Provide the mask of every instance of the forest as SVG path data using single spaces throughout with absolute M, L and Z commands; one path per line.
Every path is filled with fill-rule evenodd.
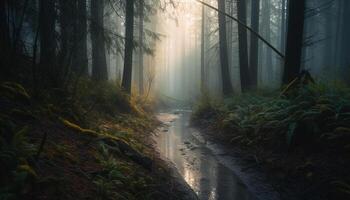
M 346 22 L 350 17 L 350 0 L 0 0 L 0 200 L 81 200 L 276 200 L 350 200 L 350 27 Z

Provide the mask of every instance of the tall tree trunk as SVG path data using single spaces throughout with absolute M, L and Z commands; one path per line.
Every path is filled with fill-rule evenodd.
M 201 90 L 202 94 L 204 93 L 206 89 L 205 84 L 205 50 L 205 7 L 202 3 L 202 8 L 201 31 L 201 80 Z
M 59 20 L 60 26 L 60 49 L 58 63 L 61 69 L 65 69 L 65 74 L 68 71 L 71 64 L 73 49 L 73 42 L 75 42 L 74 33 L 75 35 L 74 25 L 75 27 L 75 21 L 74 14 L 76 11 L 75 7 L 76 5 L 76 1 L 74 0 L 59 0 L 60 12 Z
M 230 76 L 228 58 L 227 42 L 226 31 L 226 16 L 222 13 L 220 11 L 219 16 L 219 35 L 220 61 L 221 67 L 222 81 L 223 95 L 226 96 L 230 95 L 233 91 Z M 218 0 L 218 4 L 219 10 L 225 11 L 225 0 Z
M 55 67 L 56 61 L 56 49 L 55 40 L 56 42 L 55 33 L 55 20 L 56 16 L 55 7 L 55 0 L 40 0 L 39 22 L 40 46 L 40 70 L 43 74 L 42 75 L 43 80 L 48 84 L 49 83 L 53 85 L 53 86 L 57 86 L 59 80 L 56 78 L 60 76 L 57 72 L 56 65 Z
M 130 94 L 131 94 L 131 90 L 132 72 L 132 67 L 133 49 L 134 19 L 134 0 L 127 0 L 126 3 L 126 9 L 125 38 L 125 43 L 124 64 L 124 69 L 123 73 L 122 86 L 125 91 Z
M 3 72 L 2 75 L 6 75 L 7 73 L 7 71 L 3 71 L 3 70 L 7 70 L 10 68 L 7 66 L 7 61 L 9 53 L 10 46 L 9 39 L 9 28 L 7 22 L 6 7 L 7 9 L 7 0 L 1 0 L 0 3 L 0 48 L 0 57 L 1 55 L 0 63 L 2 67 L 1 71 Z
M 247 33 L 247 32 L 246 28 L 239 24 L 238 27 L 239 48 L 239 61 L 240 69 L 241 87 L 243 92 L 247 90 L 249 85 L 249 75 L 248 54 Z M 237 3 L 237 11 L 238 19 L 245 24 L 246 24 L 246 0 L 238 0 Z
M 105 49 L 104 30 L 104 0 L 92 0 L 91 3 L 91 30 L 92 52 L 92 78 L 96 80 L 108 80 L 108 77 L 107 66 Z
M 350 28 L 348 25 L 348 21 L 346 21 L 350 19 L 350 1 L 348 0 L 343 0 L 343 17 L 342 15 L 343 24 L 341 32 L 341 41 L 342 43 L 340 51 L 340 63 L 341 73 L 343 77 L 344 80 L 349 84 L 350 84 L 350 79 L 348 75 L 348 73 L 350 70 L 350 58 L 349 54 L 350 50 L 350 36 L 349 38 L 350 32 Z
M 282 9 L 281 16 L 282 14 L 281 19 L 281 25 L 280 42 L 280 46 L 281 52 L 285 53 L 286 36 L 285 38 L 286 34 L 286 14 L 287 14 L 286 10 L 286 6 L 287 0 L 282 0 Z
M 250 38 L 250 64 L 249 62 L 250 70 L 250 79 L 251 87 L 252 89 L 256 89 L 258 80 L 257 81 L 258 73 L 258 61 L 259 41 L 258 37 L 251 33 Z M 251 3 L 251 27 L 254 31 L 259 32 L 259 28 L 260 8 L 260 0 L 253 0 Z
M 269 41 L 271 41 L 271 2 L 267 1 L 263 1 L 263 6 L 262 4 L 263 10 L 262 23 L 263 27 L 263 31 L 265 38 Z M 273 73 L 272 53 L 271 49 L 268 46 L 264 45 L 263 47 L 265 50 L 264 49 L 265 55 L 265 63 L 263 63 L 263 72 L 265 72 L 265 82 L 267 86 L 270 86 L 272 81 Z
M 76 58 L 75 57 L 76 62 L 76 72 L 79 74 L 88 75 L 88 68 L 87 47 L 87 5 L 86 0 L 77 0 L 77 35 L 76 33 L 77 39 L 77 44 L 75 49 L 76 53 L 75 52 Z
M 144 70 L 143 61 L 144 63 L 143 55 L 144 57 L 143 47 L 144 33 L 143 35 L 144 21 L 144 0 L 140 0 L 139 5 L 139 45 L 140 43 L 139 51 L 139 92 L 141 96 L 144 92 Z
M 297 77 L 300 71 L 302 53 L 303 41 L 304 24 L 305 6 L 305 0 L 300 0 L 296 1 L 294 0 L 290 0 L 288 7 L 288 28 L 287 37 L 286 52 L 284 69 L 283 78 L 283 84 L 287 84 L 291 81 L 296 77 Z

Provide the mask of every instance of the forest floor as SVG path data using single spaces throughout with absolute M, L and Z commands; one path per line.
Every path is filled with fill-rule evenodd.
M 192 124 L 200 128 L 212 139 L 234 150 L 243 161 L 242 171 L 262 172 L 267 175 L 267 180 L 280 195 L 281 199 L 334 200 L 343 200 L 350 199 L 350 163 L 349 156 L 350 150 L 349 146 L 350 138 L 350 96 L 349 88 L 338 85 L 327 86 L 321 85 L 304 86 L 286 97 L 277 93 L 255 93 L 245 94 L 239 97 L 230 97 L 221 102 L 205 98 L 200 103 L 194 111 L 192 118 Z
M 100 84 L 85 82 L 79 86 L 78 103 L 71 102 L 70 98 L 63 98 L 51 93 L 44 98 L 42 97 L 38 100 L 30 95 L 21 85 L 14 83 L 2 83 L 0 89 L 0 121 L 1 125 L 0 150 L 0 198 L 5 200 L 20 199 L 112 199 L 195 199 L 188 192 L 186 187 L 172 173 L 166 164 L 154 152 L 152 143 L 149 139 L 153 131 L 159 126 L 159 122 L 153 117 L 152 112 L 148 112 L 145 105 L 129 99 L 120 91 L 116 90 L 114 85 L 107 83 Z

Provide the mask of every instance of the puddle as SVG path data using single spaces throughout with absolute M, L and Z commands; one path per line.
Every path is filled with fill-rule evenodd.
M 207 142 L 199 137 L 198 136 L 199 132 L 189 127 L 189 122 L 190 112 L 186 111 L 176 111 L 175 114 L 169 113 L 159 113 L 158 118 L 160 120 L 166 125 L 161 128 L 156 137 L 156 143 L 161 156 L 166 158 L 174 164 L 184 179 L 195 192 L 198 195 L 199 199 L 208 200 L 251 200 L 256 199 L 247 188 L 235 173 L 230 169 L 221 164 L 214 154 L 207 146 Z M 198 134 L 195 138 L 194 134 Z

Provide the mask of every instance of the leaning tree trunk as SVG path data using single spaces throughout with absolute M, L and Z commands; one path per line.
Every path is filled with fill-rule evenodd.
M 107 80 L 108 78 L 107 66 L 106 59 L 105 47 L 104 32 L 104 0 L 92 0 L 91 3 L 91 30 L 92 52 L 92 78 L 95 80 Z
M 221 67 L 222 81 L 223 95 L 226 96 L 230 95 L 233 91 L 231 83 L 229 68 L 228 55 L 227 43 L 226 32 L 226 16 L 222 13 L 220 11 L 219 16 L 219 37 L 220 61 Z M 225 0 L 218 0 L 218 4 L 219 10 L 225 11 Z
M 247 90 L 249 86 L 249 73 L 248 56 L 247 31 L 245 27 L 240 24 L 238 26 L 239 52 L 239 58 L 240 72 L 241 84 L 242 90 L 243 92 Z M 238 18 L 242 23 L 246 24 L 246 0 L 238 0 L 237 3 L 237 12 Z
M 133 43 L 134 23 L 134 0 L 128 0 L 126 1 L 126 5 L 125 36 L 125 43 L 124 64 L 124 68 L 122 82 L 122 87 L 127 93 L 131 94 L 131 89 L 132 73 L 132 69 L 133 49 Z
M 257 36 L 251 33 L 250 38 L 250 64 L 249 62 L 250 70 L 250 81 L 251 85 L 249 86 L 253 89 L 256 89 L 258 80 L 257 78 L 258 76 L 258 52 L 259 40 Z M 253 0 L 251 3 L 251 27 L 254 31 L 259 32 L 259 28 L 260 8 L 260 0 Z
M 303 42 L 304 22 L 305 4 L 305 0 L 290 0 L 288 7 L 288 28 L 287 37 L 286 52 L 284 69 L 283 78 L 283 84 L 287 84 L 295 78 L 297 77 L 300 71 L 302 52 Z
M 144 1 L 142 0 L 140 0 L 139 5 L 139 46 L 140 44 L 139 51 L 139 92 L 141 96 L 144 92 L 144 71 L 143 60 L 144 62 L 143 55 L 143 44 L 144 36 L 143 32 L 144 24 Z

